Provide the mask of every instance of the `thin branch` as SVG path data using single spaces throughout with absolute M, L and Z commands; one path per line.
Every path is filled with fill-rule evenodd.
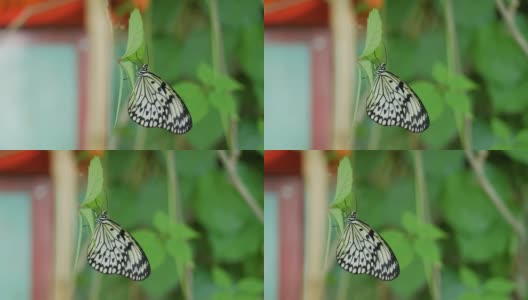
M 525 231 L 521 223 L 518 222 L 508 209 L 505 204 L 502 198 L 498 194 L 484 173 L 483 164 L 479 164 L 474 158 L 468 157 L 469 160 L 477 176 L 477 178 L 481 186 L 507 223 L 509 223 L 516 232 L 523 241 L 525 237 Z
M 237 172 L 237 166 L 238 156 L 237 151 L 233 152 L 231 157 L 228 157 L 226 151 L 222 150 L 217 150 L 218 154 L 223 164 L 227 171 L 231 182 L 248 205 L 257 217 L 263 224 L 264 221 L 263 212 L 261 207 L 257 203 L 255 199 L 241 180 Z
M 482 149 L 477 157 L 470 148 L 466 146 L 465 153 L 467 158 L 474 171 L 478 181 L 484 191 L 495 206 L 503 218 L 513 229 L 516 233 L 522 242 L 526 239 L 526 234 L 525 229 L 520 221 L 516 220 L 514 216 L 506 206 L 504 201 L 499 195 L 487 177 L 484 170 L 485 156 L 482 152 L 488 152 Z
M 510 33 L 514 39 L 524 52 L 527 57 L 528 55 L 528 43 L 520 31 L 515 21 L 515 14 L 517 9 L 519 5 L 519 0 L 513 0 L 509 8 L 507 8 L 503 0 L 495 0 L 500 13 L 506 24 Z

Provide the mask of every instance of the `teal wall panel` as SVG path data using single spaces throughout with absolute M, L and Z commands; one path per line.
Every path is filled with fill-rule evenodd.
M 0 149 L 78 149 L 78 105 L 79 101 L 78 90 L 78 60 L 75 45 L 65 43 L 41 44 L 33 43 L 26 44 L 0 45 L 0 89 L 2 93 L 0 97 L 0 127 L 2 131 L 0 138 Z
M 269 43 L 264 47 L 264 55 L 265 65 L 264 69 L 265 83 L 264 89 L 265 95 L 265 149 L 311 149 L 311 101 L 312 97 L 311 90 L 311 67 L 310 50 L 306 44 L 289 44 L 285 45 Z
M 264 300 L 278 300 L 278 286 L 279 270 L 278 266 L 279 260 L 278 251 L 280 235 L 278 231 L 279 214 L 277 193 L 265 193 L 264 204 L 264 221 L 265 219 L 264 233 Z
M 2 192 L 0 195 L 0 239 L 2 242 L 2 247 L 0 247 L 0 262 L 3 272 L 0 272 L 0 299 L 20 299 L 18 300 L 30 299 L 31 295 L 32 281 L 32 262 L 31 201 L 30 195 L 25 193 L 10 193 Z

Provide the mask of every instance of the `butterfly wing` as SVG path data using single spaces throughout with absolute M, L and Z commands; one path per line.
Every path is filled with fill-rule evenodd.
M 398 126 L 416 133 L 422 132 L 429 127 L 429 119 L 428 114 L 422 102 L 413 90 L 404 82 L 395 75 L 387 71 L 382 68 L 378 69 L 376 78 L 372 89 L 367 99 L 367 114 L 371 119 L 380 124 L 386 126 Z
M 125 276 L 133 280 L 144 280 L 149 276 L 151 271 L 149 262 L 143 250 L 134 238 L 126 231 L 117 224 L 109 219 L 105 219 L 98 224 L 88 250 L 88 263 L 96 270 L 102 273 L 109 274 L 117 274 Z
M 366 274 L 374 276 L 382 280 L 393 280 L 398 276 L 400 271 L 398 262 L 394 254 L 389 246 L 381 236 L 366 224 L 356 219 L 346 226 L 344 234 L 337 249 L 337 262 L 342 268 L 351 273 L 358 274 Z
M 188 132 L 192 127 L 192 119 L 190 114 L 182 99 L 172 87 L 157 76 L 150 72 L 146 71 L 139 74 L 133 92 L 129 101 L 128 111 L 132 120 L 145 127 L 154 127 L 163 128 L 177 134 L 182 134 Z

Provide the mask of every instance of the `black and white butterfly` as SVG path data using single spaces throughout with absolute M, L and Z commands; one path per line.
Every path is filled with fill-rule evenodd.
M 366 274 L 374 276 L 382 280 L 393 280 L 399 275 L 400 271 L 398 262 L 393 252 L 384 239 L 367 224 L 357 219 L 356 211 L 346 218 L 346 226 L 342 237 L 338 246 L 336 258 L 339 265 L 348 272 L 355 274 Z
M 128 104 L 128 109 L 129 115 L 133 121 L 145 127 L 154 127 L 163 128 L 177 134 L 183 134 L 189 131 L 192 127 L 192 119 L 190 114 L 182 99 L 172 87 L 153 73 L 148 71 L 148 65 L 146 63 L 138 70 L 136 83 Z
M 417 95 L 408 85 L 395 75 L 385 70 L 385 64 L 381 64 L 376 71 L 376 77 L 372 88 L 367 100 L 367 114 L 371 119 L 380 124 L 386 126 L 398 126 L 415 133 L 424 132 L 429 126 L 429 116 L 423 104 Z
M 133 237 L 119 225 L 107 218 L 107 214 L 104 210 L 96 219 L 97 225 L 88 249 L 87 262 L 96 270 L 105 274 L 117 274 L 125 276 L 133 280 L 144 280 L 149 276 L 151 271 L 149 261 L 141 247 Z

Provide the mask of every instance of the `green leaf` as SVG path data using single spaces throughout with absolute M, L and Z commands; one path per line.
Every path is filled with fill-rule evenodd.
M 255 294 L 259 294 L 263 293 L 264 289 L 264 285 L 262 279 L 249 277 L 248 278 L 244 278 L 240 280 L 237 284 L 237 289 L 243 292 Z
M 408 211 L 405 211 L 402 218 L 402 223 L 405 229 L 409 232 L 415 235 L 419 235 L 419 229 L 421 225 L 421 223 L 415 214 Z
M 426 108 L 431 120 L 434 121 L 440 118 L 444 110 L 445 105 L 440 93 L 436 87 L 429 82 L 425 81 L 415 81 L 410 85 L 415 92 L 423 103 Z
M 509 300 L 513 299 L 509 296 L 511 295 L 506 295 L 493 293 L 491 294 L 485 294 L 480 298 L 483 300 Z
M 511 281 L 503 278 L 497 277 L 495 277 L 488 280 L 484 283 L 485 289 L 492 293 L 504 294 L 508 294 L 512 292 L 515 288 L 515 284 Z
M 338 224 L 339 232 L 342 233 L 343 233 L 344 229 L 343 216 L 342 210 L 337 208 L 331 208 L 330 210 L 330 214 L 333 219 L 334 219 L 334 223 L 336 223 Z
M 81 208 L 80 211 L 80 213 L 82 216 L 87 222 L 90 228 L 92 233 L 95 231 L 94 216 L 93 210 L 89 208 Z
M 236 233 L 230 234 L 222 234 L 217 232 L 214 234 L 209 235 L 209 243 L 212 247 L 212 256 L 219 262 L 234 263 L 246 259 L 251 258 L 261 251 L 263 242 L 262 239 L 262 231 L 263 229 L 261 225 L 254 223 L 250 223 Z
M 528 147 L 528 129 L 524 129 L 520 131 L 519 131 L 515 137 L 515 148 L 518 149 L 527 149 Z
M 148 279 L 141 282 L 140 285 L 140 289 L 147 294 L 149 299 L 162 299 L 166 298 L 174 289 L 178 284 L 179 277 L 175 270 L 174 264 L 170 263 L 163 263 L 156 269 L 151 271 L 151 274 Z M 116 297 L 113 291 L 119 287 L 116 285 L 109 285 L 103 289 L 108 291 L 108 297 L 112 299 L 124 299 L 128 298 L 129 292 L 127 292 L 121 297 Z M 103 279 L 103 283 L 105 282 Z M 102 285 L 105 286 L 106 284 Z
M 207 114 L 209 109 L 209 103 L 207 100 L 207 95 L 203 91 L 200 86 L 194 83 L 190 82 L 183 82 L 173 86 L 173 87 L 183 99 L 192 116 L 193 123 L 196 123 L 203 119 Z
M 364 59 L 359 61 L 360 66 L 361 66 L 367 75 L 369 82 L 369 83 L 372 87 L 373 83 L 373 66 L 370 60 L 368 60 Z
M 511 131 L 507 123 L 504 122 L 500 119 L 496 117 L 492 119 L 491 125 L 493 133 L 498 137 L 504 140 L 509 140 L 511 137 Z
M 130 15 L 128 36 L 127 47 L 125 53 L 122 57 L 123 60 L 128 58 L 136 53 L 140 47 L 144 44 L 144 39 L 143 24 L 141 16 L 138 9 L 134 9 Z M 142 59 L 142 55 L 140 58 Z
M 180 278 L 182 278 L 185 271 L 188 266 L 193 266 L 193 253 L 189 243 L 184 241 L 171 238 L 166 242 L 166 246 L 167 252 L 173 259 L 176 265 L 177 272 Z
M 136 74 L 136 68 L 133 62 L 129 61 L 124 61 L 120 62 L 120 64 L 123 68 L 125 72 L 126 77 L 122 79 L 127 79 L 128 83 L 130 84 L 130 88 L 133 89 L 134 85 L 134 81 Z
M 426 264 L 432 265 L 441 263 L 441 259 L 440 250 L 437 244 L 433 241 L 429 239 L 425 238 L 418 238 L 414 243 L 414 247 L 418 255 L 420 255 Z
M 459 275 L 461 280 L 467 287 L 472 288 L 476 288 L 480 285 L 480 281 L 478 277 L 473 271 L 468 268 L 464 267 L 462 267 L 459 271 Z
M 221 113 L 225 114 L 229 117 L 237 117 L 237 112 L 235 100 L 231 93 L 219 90 L 215 90 L 209 94 L 209 101 L 212 105 L 215 108 Z
M 369 14 L 367 22 L 367 33 L 366 37 L 365 46 L 362 53 L 359 57 L 366 57 L 373 53 L 380 44 L 382 35 L 382 24 L 381 19 L 379 13 L 377 9 L 373 9 Z
M 230 300 L 234 299 L 234 295 L 232 291 L 218 291 L 213 295 L 212 300 Z
M 337 179 L 336 194 L 334 200 L 332 204 L 337 204 L 345 200 L 346 197 L 352 193 L 353 175 L 353 171 L 348 157 L 344 157 L 340 162 L 338 168 Z
M 221 125 L 221 121 L 219 113 L 216 109 L 209 109 L 208 114 L 200 122 L 195 125 L 193 123 L 193 129 L 185 135 L 187 139 L 194 149 L 213 149 L 218 146 L 219 141 L 224 135 L 224 130 Z
M 449 77 L 447 68 L 444 63 L 437 62 L 433 64 L 432 73 L 432 77 L 438 82 L 444 85 L 448 85 Z
M 86 194 L 83 203 L 82 207 L 87 207 L 101 194 L 103 187 L 103 172 L 101 163 L 100 158 L 97 156 L 91 159 L 88 171 L 88 181 Z
M 475 83 L 470 79 L 464 75 L 462 74 L 456 74 L 453 76 L 453 80 L 451 80 L 450 84 L 450 88 L 461 92 L 465 92 L 469 91 L 474 90 L 477 88 L 477 84 Z
M 420 237 L 432 240 L 436 240 L 444 238 L 448 235 L 438 227 L 433 224 L 427 223 L 423 224 L 422 222 L 422 225 L 419 230 L 419 233 Z
M 528 164 L 528 153 L 526 150 L 522 150 L 528 148 L 528 146 L 520 148 L 519 148 L 515 150 L 509 150 L 505 151 L 506 154 L 513 159 L 519 162 L 521 162 L 525 164 Z M 523 141 L 521 145 L 528 145 L 528 134 Z
M 447 235 L 443 231 L 434 225 L 435 224 L 424 223 L 414 214 L 409 212 L 405 212 L 402 218 L 402 222 L 406 230 L 411 233 L 421 238 L 433 240 L 443 238 Z
M 176 223 L 171 225 L 171 231 L 170 233 L 172 238 L 180 240 L 185 240 L 194 239 L 198 237 L 199 233 L 188 226 L 184 224 L 180 223 Z
M 471 108 L 471 100 L 465 93 L 459 92 L 449 91 L 445 93 L 444 98 L 448 104 L 454 111 L 462 114 L 471 113 L 472 109 Z
M 162 244 L 160 240 L 157 235 L 153 232 L 149 230 L 141 229 L 142 230 L 137 230 L 130 233 L 134 238 L 140 244 L 146 255 L 152 268 L 155 269 L 162 265 L 165 259 L 165 252 Z
M 223 270 L 219 267 L 214 267 L 212 271 L 212 275 L 214 283 L 219 287 L 227 289 L 231 287 L 232 285 L 232 281 L 228 273 Z
M 216 88 L 226 92 L 231 92 L 238 91 L 243 89 L 243 85 L 241 84 L 237 81 L 231 78 L 230 76 L 221 74 L 221 75 L 217 76 L 215 84 Z
M 409 265 L 412 261 L 414 257 L 414 252 L 408 240 L 403 233 L 397 230 L 386 230 L 380 233 L 385 240 L 390 246 L 397 258 L 401 268 L 404 268 Z
M 495 259 L 499 256 L 504 255 L 507 251 L 511 237 L 511 231 L 509 231 L 504 223 L 498 223 L 493 226 L 483 233 L 476 233 L 470 234 L 462 232 L 458 232 L 455 236 L 456 243 L 462 258 L 469 262 L 485 263 L 486 262 Z
M 459 296 L 458 300 L 482 300 L 482 295 L 479 293 L 475 291 L 465 291 Z
M 497 84 L 491 83 L 486 86 L 487 93 L 491 99 L 493 111 L 495 114 L 500 113 L 519 114 L 519 112 L 524 111 L 528 108 L 528 98 L 523 96 L 528 94 L 528 81 L 523 80 L 520 82 L 511 82 L 507 84 Z
M 436 62 L 433 66 L 432 74 L 434 79 L 446 87 L 449 91 L 464 92 L 473 90 L 478 86 L 474 82 L 464 75 L 462 74 L 456 74 L 450 73 L 445 64 Z
M 155 214 L 153 223 L 156 228 L 162 233 L 167 235 L 171 238 L 178 240 L 185 240 L 194 239 L 200 235 L 194 230 L 192 228 L 181 223 L 175 223 L 170 220 L 166 213 L 159 211 Z
M 164 234 L 169 235 L 171 228 L 170 230 L 170 225 L 171 223 L 168 216 L 165 212 L 161 211 L 157 211 L 154 216 L 153 221 L 154 227 L 160 231 L 160 232 Z
M 203 63 L 201 63 L 198 67 L 197 72 L 197 76 L 200 81 L 205 84 L 210 86 L 214 85 L 215 80 L 216 82 L 216 77 L 213 70 L 210 65 Z

